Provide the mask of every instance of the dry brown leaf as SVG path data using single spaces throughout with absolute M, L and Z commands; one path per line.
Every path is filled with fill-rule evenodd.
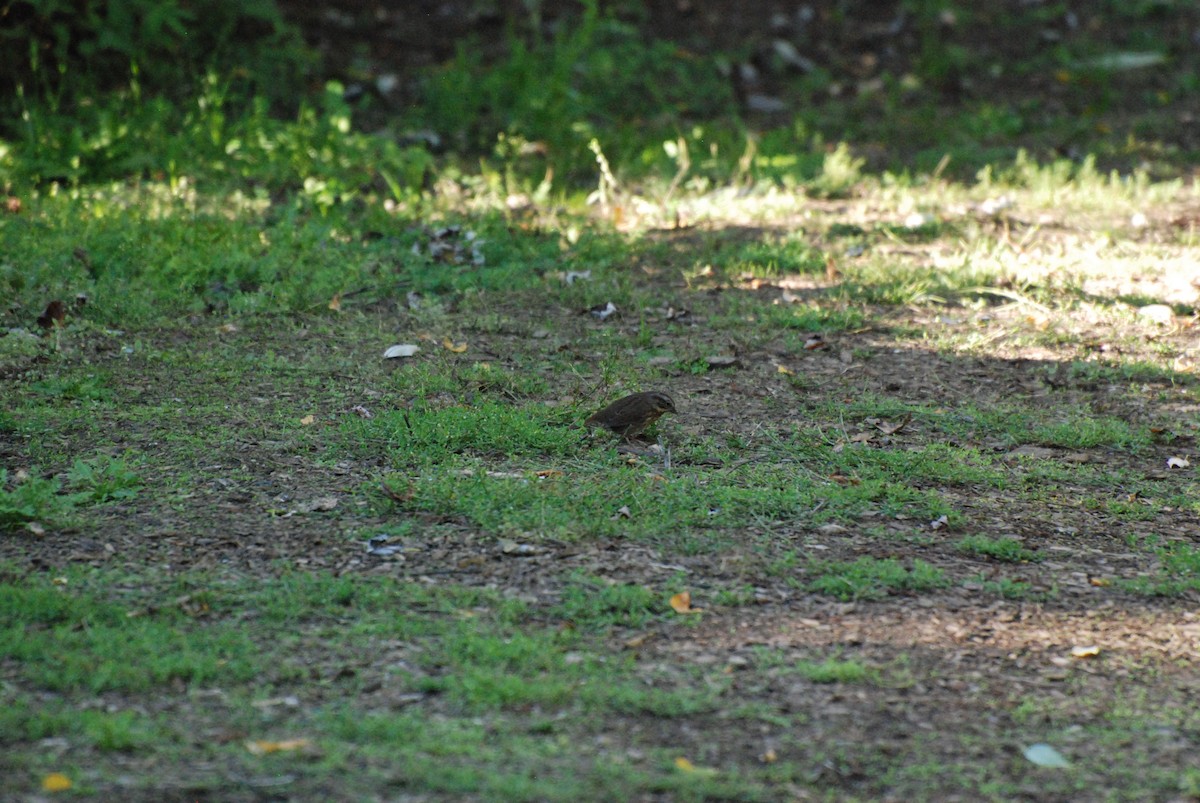
M 670 604 L 673 610 L 680 614 L 693 613 L 698 613 L 701 609 L 691 607 L 690 592 L 686 591 L 673 595 L 670 599 Z
M 637 649 L 644 645 L 648 641 L 652 638 L 652 633 L 643 633 L 627 639 L 624 643 L 624 646 L 628 649 Z
M 875 437 L 875 433 L 867 431 L 864 431 L 851 436 L 850 441 L 856 443 L 866 443 L 872 441 Z
M 327 305 L 329 310 L 336 311 L 340 311 L 341 307 L 341 294 L 339 293 L 333 296 Z
M 466 351 L 468 347 L 467 341 L 465 341 L 458 343 L 449 338 L 444 338 L 442 344 L 445 349 L 453 353 L 462 353 Z
M 818 334 L 814 334 L 809 336 L 805 341 L 803 348 L 807 351 L 809 351 L 827 348 L 828 345 L 823 336 Z
M 399 491 L 393 488 L 385 482 L 381 484 L 382 493 L 394 502 L 405 503 L 411 500 L 415 494 L 415 489 L 411 481 L 403 491 Z
M 890 435 L 898 433 L 906 427 L 912 420 L 912 415 L 910 414 L 900 421 L 895 423 L 883 421 L 876 424 L 878 430 L 885 435 Z
M 310 414 L 301 418 L 299 422 L 302 426 L 309 426 L 315 423 L 315 415 Z

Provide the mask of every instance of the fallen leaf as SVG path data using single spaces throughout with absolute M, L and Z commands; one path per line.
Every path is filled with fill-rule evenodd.
M 1068 761 L 1054 748 L 1047 744 L 1037 743 L 1026 748 L 1023 752 L 1025 758 L 1036 765 L 1051 768 L 1064 768 L 1070 766 Z
M 551 469 L 535 471 L 536 476 L 542 479 L 557 479 L 565 476 L 563 471 Z
M 610 519 L 631 518 L 631 512 L 629 506 L 623 506 L 617 510 L 617 512 Z
M 308 426 L 312 425 L 315 421 L 315 415 L 310 414 L 301 418 L 299 422 L 302 426 Z
M 385 482 L 381 484 L 381 489 L 384 495 L 395 502 L 401 503 L 405 503 L 411 500 L 415 494 L 415 488 L 411 482 L 407 487 L 402 491 L 393 488 Z
M 1173 456 L 1168 458 L 1166 462 L 1169 469 L 1174 468 L 1186 468 L 1190 466 L 1189 460 L 1183 457 Z
M 230 334 L 238 332 L 240 328 L 235 324 L 231 323 L 227 323 L 217 327 L 216 331 L 220 334 Z
M 1085 646 L 1076 646 L 1071 649 L 1071 656 L 1074 658 L 1089 658 L 1098 656 L 1100 652 L 1099 646 L 1094 645 L 1089 645 Z
M 684 772 L 699 775 L 711 777 L 717 775 L 717 770 L 713 768 L 703 767 L 698 767 L 684 757 L 677 757 L 674 763 L 677 769 Z
M 264 755 L 277 752 L 290 752 L 309 748 L 312 744 L 310 739 L 301 738 L 279 741 L 258 740 L 246 742 L 246 749 L 254 755 Z
M 948 516 L 943 515 L 930 522 L 930 528 L 936 531 L 946 528 L 949 526 Z
M 635 649 L 639 648 L 652 638 L 652 633 L 647 632 L 631 637 L 624 642 L 624 646 L 628 649 Z
M 1047 459 L 1055 457 L 1057 453 L 1054 449 L 1046 447 L 1031 445 L 1023 445 L 1013 449 L 1004 456 L 1008 458 L 1019 457 L 1029 457 L 1037 459 Z
M 57 792 L 69 790 L 72 786 L 72 782 L 64 773 L 49 773 L 42 779 L 41 786 L 44 791 L 51 792 Z
M 851 436 L 850 441 L 856 443 L 866 443 L 872 441 L 875 437 L 875 433 L 868 431 L 863 431 Z
M 673 595 L 670 599 L 670 605 L 676 612 L 681 614 L 694 613 L 699 613 L 701 609 L 691 607 L 690 592 L 686 591 Z
M 22 202 L 20 198 L 13 196 L 7 196 L 5 200 L 5 210 L 11 214 L 17 214 L 21 212 L 22 208 Z
M 792 376 L 790 375 L 794 375 L 794 371 L 787 367 L 783 365 L 777 365 L 777 373 Z
M 392 346 L 385 350 L 384 358 L 388 359 L 412 357 L 420 351 L 420 347 L 412 344 L 398 344 Z
M 339 292 L 333 296 L 327 305 L 329 310 L 336 311 L 340 311 L 341 307 L 341 297 Z
M 323 512 L 332 510 L 336 508 L 338 504 L 338 498 L 331 496 L 319 497 L 303 504 L 301 507 L 305 512 Z
M 777 762 L 777 755 L 775 749 L 768 749 L 758 757 L 760 762 L 769 764 Z
M 456 343 L 449 338 L 444 338 L 442 344 L 445 349 L 453 353 L 462 353 L 466 351 L 468 347 L 467 342 Z
M 876 425 L 880 432 L 886 435 L 895 434 L 903 430 L 912 419 L 912 415 L 910 414 L 898 423 L 880 422 Z

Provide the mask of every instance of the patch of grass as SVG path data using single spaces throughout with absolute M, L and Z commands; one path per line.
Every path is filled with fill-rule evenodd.
M 82 494 L 61 494 L 61 483 L 56 479 L 46 479 L 30 476 L 9 485 L 7 469 L 0 469 L 0 531 L 13 530 L 34 523 L 55 526 L 63 524 L 69 520 L 77 503 L 82 501 Z
M 1187 544 L 1175 544 L 1155 550 L 1159 565 L 1157 574 L 1147 577 L 1118 580 L 1118 586 L 1138 594 L 1155 597 L 1173 597 L 1200 589 L 1200 548 Z
M 826 684 L 835 683 L 859 683 L 873 681 L 878 678 L 878 672 L 862 663 L 854 660 L 839 660 L 830 658 L 822 661 L 803 660 L 796 662 L 793 668 L 799 675 L 814 683 Z
M 949 582 L 941 570 L 921 560 L 915 560 L 909 569 L 897 560 L 863 557 L 851 562 L 828 561 L 812 563 L 811 572 L 814 576 L 805 586 L 811 591 L 829 595 L 841 600 L 878 600 L 892 593 L 929 591 L 947 586 Z
M 608 583 L 602 579 L 577 575 L 562 593 L 562 600 L 553 613 L 582 630 L 607 630 L 613 627 L 642 627 L 663 614 L 666 608 L 661 595 L 637 585 Z
M 978 584 L 982 591 L 1005 599 L 1034 601 L 1051 599 L 1057 596 L 1057 591 L 1053 589 L 1045 590 L 1035 588 L 1030 582 L 1004 577 L 997 579 L 988 579 L 983 575 L 979 575 L 972 580 Z
M 1068 420 L 1041 424 L 1034 428 L 1033 435 L 1035 442 L 1045 445 L 1080 449 L 1101 446 L 1129 449 L 1148 445 L 1151 441 L 1150 434 L 1145 427 L 1135 426 L 1124 420 L 1106 416 L 1098 416 L 1080 410 Z
M 1038 553 L 1023 546 L 1020 540 L 1006 537 L 994 538 L 983 535 L 966 536 L 959 540 L 956 546 L 958 550 L 966 554 L 989 558 L 1004 562 L 1015 563 L 1032 562 L 1040 559 Z
M 243 682 L 263 670 L 258 664 L 258 650 L 248 635 L 231 626 L 189 624 L 182 615 L 167 613 L 130 618 L 128 610 L 89 594 L 72 595 L 64 590 L 50 587 L 30 588 L 0 584 L 0 611 L 11 626 L 0 635 L 0 654 L 20 665 L 26 678 L 48 689 L 63 691 L 85 689 L 95 692 L 110 690 L 141 691 L 170 682 L 203 683 L 220 678 Z
M 132 711 L 74 710 L 61 703 L 45 703 L 35 705 L 31 701 L 17 699 L 0 708 L 0 744 L 12 744 L 35 741 L 51 737 L 72 736 L 102 751 L 129 752 L 148 749 L 168 734 L 152 719 Z
M 418 409 L 381 413 L 374 418 L 347 422 L 342 426 L 347 444 L 387 444 L 387 451 L 397 465 L 423 464 L 429 461 L 451 460 L 453 455 L 466 454 L 494 460 L 523 456 L 541 457 L 560 456 L 576 452 L 581 446 L 581 432 L 563 425 L 560 413 L 541 406 L 517 407 L 488 401 L 472 407 L 462 406 Z

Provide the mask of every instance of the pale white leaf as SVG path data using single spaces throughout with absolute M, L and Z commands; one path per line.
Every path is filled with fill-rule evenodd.
M 384 356 L 385 359 L 401 358 L 412 357 L 420 351 L 419 346 L 412 344 L 398 344 L 390 347 L 385 351 Z
M 1052 768 L 1064 768 L 1070 766 L 1069 762 L 1053 747 L 1044 743 L 1037 743 L 1026 748 L 1023 753 L 1025 758 L 1038 766 Z

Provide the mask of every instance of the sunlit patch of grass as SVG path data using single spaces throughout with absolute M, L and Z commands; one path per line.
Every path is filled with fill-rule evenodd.
M 1106 446 L 1129 449 L 1147 445 L 1151 442 L 1150 434 L 1146 428 L 1132 425 L 1125 420 L 1107 416 L 1100 416 L 1081 410 L 1070 414 L 1069 420 L 1041 423 L 1035 427 L 1032 434 L 1035 442 L 1045 445 L 1069 448 L 1087 448 Z

